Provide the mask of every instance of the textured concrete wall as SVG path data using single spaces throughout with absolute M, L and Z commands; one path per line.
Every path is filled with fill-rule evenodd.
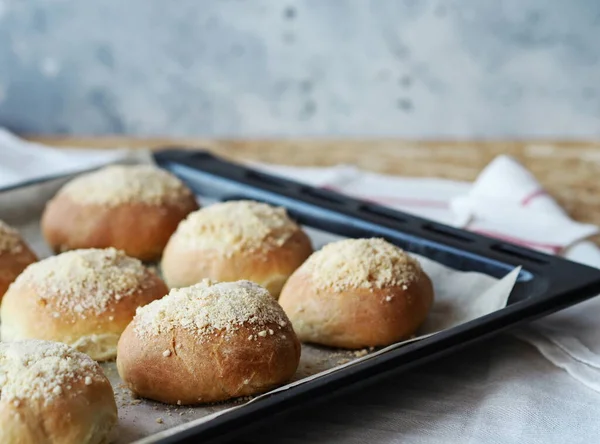
M 468 0 L 446 1 L 422 0 L 286 0 L 159 1 L 149 0 L 0 0 L 0 124 L 17 130 L 50 133 L 213 135 L 391 135 L 427 137 L 460 136 L 496 137 L 501 136 L 600 136 L 600 0 Z

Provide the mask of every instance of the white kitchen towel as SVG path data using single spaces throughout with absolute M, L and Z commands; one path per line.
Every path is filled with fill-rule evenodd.
M 549 195 L 545 193 L 533 176 L 513 159 L 501 156 L 487 166 L 474 183 L 428 178 L 406 178 L 369 173 L 348 165 L 329 168 L 303 168 L 252 163 L 257 168 L 303 182 L 349 194 L 359 198 L 379 203 L 421 216 L 511 241 L 529 247 L 552 253 L 565 255 L 571 259 L 600 267 L 600 250 L 585 238 L 598 232 L 597 227 L 572 221 Z M 532 344 L 550 361 L 590 388 L 600 391 L 600 328 L 596 328 L 600 315 L 600 300 L 594 299 L 546 318 L 516 332 L 518 337 Z M 26 142 L 0 129 L 0 188 L 38 177 L 45 177 L 85 169 L 133 155 L 126 150 L 96 151 L 57 150 Z
M 48 178 L 84 170 L 127 158 L 134 158 L 141 157 L 148 154 L 142 152 L 123 149 L 99 150 L 89 149 L 84 150 L 62 149 L 56 149 L 36 143 L 23 140 L 0 128 L 0 188 L 41 178 Z
M 580 223 L 572 220 L 541 186 L 532 174 L 513 159 L 507 156 L 499 156 L 482 171 L 467 194 L 453 199 L 451 203 L 451 209 L 455 217 L 455 224 L 473 231 L 500 238 L 552 254 L 564 254 L 578 242 L 598 233 L 598 226 Z M 600 261 L 597 256 L 583 257 L 590 249 L 578 249 L 571 259 L 587 262 L 600 268 Z

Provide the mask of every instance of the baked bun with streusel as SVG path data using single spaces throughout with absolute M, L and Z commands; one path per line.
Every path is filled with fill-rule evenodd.
M 0 220 L 0 301 L 10 285 L 23 270 L 30 264 L 38 260 L 34 252 L 30 249 L 20 235 L 18 231 L 14 229 Z
M 0 333 L 2 341 L 7 341 L 31 338 L 58 341 L 68 344 L 98 360 L 114 359 L 119 336 L 134 316 L 137 308 L 163 296 L 168 292 L 166 285 L 155 273 L 148 269 L 137 259 L 131 258 L 114 248 L 74 250 L 42 260 L 27 267 L 9 288 L 2 301 L 0 309 Z
M 26 443 L 47 444 L 99 444 L 107 442 L 111 431 L 117 422 L 117 409 L 112 388 L 99 365 L 89 357 L 61 343 L 35 340 L 0 343 L 0 442 L 4 444 L 22 444 Z
M 300 359 L 300 344 L 288 319 L 276 300 L 263 287 L 248 281 L 217 283 L 206 280 L 190 287 L 171 290 L 168 296 L 138 309 L 135 317 L 122 335 L 118 345 L 117 368 L 124 382 L 137 395 L 166 403 L 183 405 L 221 401 L 232 398 L 258 394 L 285 383 L 294 375 Z
M 250 280 L 267 288 L 274 297 L 278 296 L 284 283 L 294 270 L 299 267 L 312 252 L 310 239 L 298 225 L 288 217 L 285 209 L 253 201 L 229 201 L 210 206 L 190 214 L 178 227 L 165 248 L 162 263 L 162 272 L 168 285 L 172 287 L 182 287 L 194 284 L 206 278 L 222 281 Z
M 146 261 L 155 261 L 159 259 L 168 240 L 181 220 L 198 208 L 194 195 L 179 179 L 166 171 L 150 165 L 121 166 L 113 165 L 80 176 L 67 183 L 46 206 L 41 223 L 44 236 L 49 245 L 57 252 L 85 248 L 100 248 L 113 247 L 123 250 L 130 256 Z
M 290 278 L 284 286 L 279 301 L 291 321 L 300 341 L 351 349 L 371 346 L 385 346 L 410 337 L 424 321 L 433 303 L 434 295 L 431 281 L 416 260 L 399 248 L 381 239 L 349 239 L 329 244 L 313 254 Z

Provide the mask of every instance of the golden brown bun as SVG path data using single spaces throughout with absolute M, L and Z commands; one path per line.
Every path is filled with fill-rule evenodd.
M 117 422 L 117 409 L 112 388 L 99 365 L 87 356 L 72 349 L 64 344 L 34 340 L 0 343 L 0 442 L 7 444 L 35 443 L 40 444 L 98 444 L 106 442 L 109 434 Z
M 258 394 L 285 383 L 293 376 L 299 363 L 300 344 L 285 314 L 274 298 L 264 288 L 248 281 L 217 283 L 204 281 L 191 287 L 174 290 L 167 296 L 140 309 L 121 337 L 118 347 L 117 365 L 120 376 L 135 394 L 166 403 L 181 405 L 215 402 L 237 397 Z
M 76 250 L 42 260 L 28 267 L 10 287 L 3 300 L 0 309 L 0 332 L 3 341 L 33 338 L 64 342 L 98 360 L 114 359 L 119 336 L 134 316 L 136 308 L 163 296 L 169 291 L 160 278 L 143 266 L 139 260 L 127 257 L 121 252 L 110 248 L 102 250 L 96 249 Z
M 283 208 L 277 208 L 261 203 L 249 201 L 231 201 L 213 205 L 190 214 L 180 225 L 169 241 L 163 255 L 162 270 L 165 280 L 170 287 L 182 287 L 191 285 L 207 278 L 219 281 L 233 281 L 244 279 L 255 282 L 268 289 L 273 296 L 277 297 L 290 274 L 302 264 L 312 251 L 311 241 L 300 227 L 289 218 Z
M 66 184 L 47 205 L 43 215 L 41 224 L 43 233 L 49 245 L 57 252 L 83 248 L 100 248 L 113 247 L 123 250 L 130 256 L 146 261 L 154 261 L 159 259 L 167 242 L 179 223 L 187 214 L 199 208 L 194 196 L 181 181 L 167 172 L 151 166 L 110 166 L 94 172 L 83 175 Z
M 379 239 L 349 239 L 328 245 L 314 254 L 289 279 L 283 289 L 279 301 L 291 321 L 300 340 L 329 346 L 353 349 L 371 346 L 385 346 L 410 337 L 424 321 L 432 305 L 434 296 L 432 283 L 415 259 L 411 258 L 397 247 Z
M 23 270 L 30 264 L 38 260 L 36 255 L 30 249 L 17 231 L 0 220 L 0 301 L 10 285 Z

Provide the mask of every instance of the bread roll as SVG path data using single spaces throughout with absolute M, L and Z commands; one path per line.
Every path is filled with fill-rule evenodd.
M 135 166 L 109 166 L 88 174 L 84 174 L 67 183 L 47 205 L 42 218 L 42 231 L 49 245 L 57 252 L 85 248 L 100 248 L 113 247 L 123 250 L 130 256 L 146 261 L 155 261 L 159 259 L 168 240 L 180 221 L 189 213 L 197 209 L 198 205 L 192 192 L 177 178 L 164 170 L 147 165 Z
M 165 295 L 169 290 L 158 276 L 144 267 L 140 261 L 126 256 L 123 252 L 110 248 L 76 250 L 42 260 L 27 267 L 11 286 L 5 295 L 0 308 L 0 333 L 3 341 L 31 338 L 64 342 L 98 360 L 107 360 L 115 357 L 118 338 L 133 317 L 137 308 Z
M 236 397 L 258 394 L 284 383 L 293 376 L 299 363 L 300 344 L 284 312 L 267 290 L 249 281 L 214 283 L 207 280 L 190 287 L 171 290 L 168 296 L 137 310 L 135 318 L 122 335 L 118 347 L 117 365 L 120 376 L 130 389 L 139 396 L 167 403 L 183 405 L 221 401 Z
M 21 237 L 17 230 L 14 229 L 0 220 L 0 301 L 9 286 L 24 269 L 30 264 L 37 261 L 37 257 L 29 248 Z
M 99 365 L 87 356 L 76 351 L 64 344 L 34 340 L 0 343 L 0 442 L 4 444 L 19 444 L 24 443 L 49 444 L 53 443 L 70 444 L 98 444 L 106 442 L 110 432 L 117 422 L 117 409 L 112 388 Z
M 352 349 L 370 346 L 385 346 L 410 337 L 425 320 L 434 299 L 432 283 L 417 261 L 399 248 L 381 239 L 349 239 L 329 244 L 312 255 L 290 278 L 283 289 L 279 301 L 291 321 L 300 340 L 329 346 Z
M 182 287 L 191 285 L 207 278 L 219 281 L 234 281 L 245 279 L 258 283 L 268 289 L 273 296 L 278 296 L 284 283 L 292 272 L 311 254 L 312 248 L 309 238 L 288 216 L 285 209 L 251 201 L 231 201 L 213 205 L 190 214 L 179 226 L 167 245 L 162 259 L 162 271 L 168 285 L 172 287 Z

